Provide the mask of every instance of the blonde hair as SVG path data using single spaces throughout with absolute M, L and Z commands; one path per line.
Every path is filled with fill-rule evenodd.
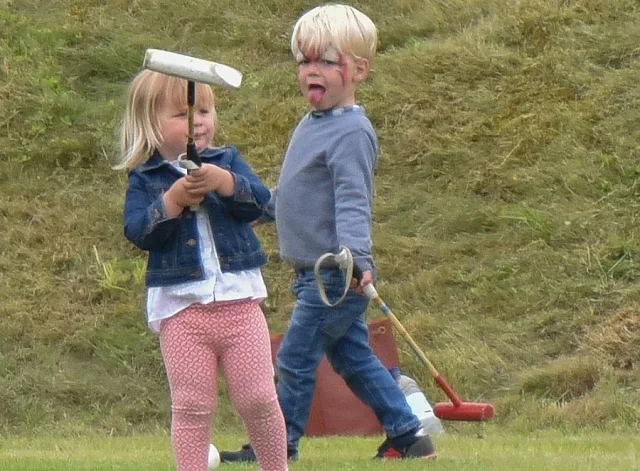
M 317 57 L 321 56 L 329 46 L 333 46 L 340 54 L 349 54 L 356 60 L 365 59 L 371 63 L 375 55 L 377 46 L 377 28 L 371 19 L 363 13 L 350 6 L 339 4 L 328 4 L 314 8 L 300 17 L 294 27 L 291 40 L 291 51 L 295 59 L 300 60 L 304 54 L 312 54 Z
M 167 75 L 149 70 L 143 70 L 134 77 L 128 88 L 127 103 L 119 134 L 122 157 L 121 162 L 114 168 L 130 170 L 146 162 L 163 142 L 163 137 L 161 133 L 161 123 L 157 115 L 158 108 L 165 102 L 181 108 L 187 108 L 187 80 L 182 78 Z M 196 83 L 196 107 L 211 107 L 215 123 L 216 117 L 213 91 L 208 84 Z

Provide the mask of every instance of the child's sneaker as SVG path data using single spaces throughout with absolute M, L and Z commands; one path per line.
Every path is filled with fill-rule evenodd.
M 429 436 L 425 434 L 421 436 L 416 436 L 416 439 L 412 442 L 403 446 L 402 445 L 394 444 L 393 440 L 387 438 L 379 448 L 375 459 L 433 459 L 437 457 L 434 446 Z
M 220 451 L 221 463 L 238 462 L 257 462 L 256 457 L 253 449 L 250 444 L 244 444 L 240 450 L 236 452 L 224 451 Z
M 221 463 L 230 463 L 234 462 L 247 463 L 256 462 L 257 460 L 254 450 L 250 444 L 244 444 L 240 450 L 236 452 L 222 451 L 220 453 Z M 288 461 L 297 461 L 298 455 L 297 451 L 287 451 Z

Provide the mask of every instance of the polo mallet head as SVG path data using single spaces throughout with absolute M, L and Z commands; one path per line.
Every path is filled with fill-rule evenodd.
M 240 87 L 242 80 L 242 75 L 238 70 L 226 65 L 164 50 L 152 49 L 147 49 L 145 55 L 143 63 L 144 68 L 161 73 L 186 79 L 188 83 L 187 92 L 188 116 L 188 137 L 186 153 L 179 157 L 180 165 L 190 171 L 200 168 L 201 160 L 195 147 L 194 135 L 195 81 L 212 85 L 217 85 L 227 88 L 236 89 Z M 186 155 L 186 159 L 181 158 Z
M 485 403 L 477 403 L 461 402 L 457 405 L 451 402 L 449 403 L 438 403 L 433 408 L 434 414 L 439 418 L 443 420 L 458 421 L 467 421 L 478 422 L 490 420 L 495 414 L 495 409 L 491 404 Z
M 143 67 L 154 71 L 186 79 L 190 81 L 222 86 L 222 87 L 236 89 L 240 87 L 242 80 L 242 74 L 237 70 L 226 65 L 189 56 L 167 51 L 155 49 L 147 49 L 143 63 Z

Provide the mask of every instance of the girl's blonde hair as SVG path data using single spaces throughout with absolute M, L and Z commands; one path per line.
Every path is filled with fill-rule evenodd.
M 120 144 L 122 156 L 121 162 L 114 168 L 130 170 L 146 162 L 158 147 L 162 144 L 161 125 L 157 112 L 159 108 L 164 102 L 182 108 L 187 109 L 187 80 L 148 70 L 140 71 L 129 85 L 127 103 L 120 129 Z M 196 82 L 196 108 L 207 107 L 211 109 L 215 123 L 216 118 L 213 89 L 207 84 Z
M 291 40 L 291 52 L 296 60 L 300 60 L 304 55 L 311 54 L 319 58 L 329 46 L 333 46 L 340 54 L 349 54 L 356 60 L 365 59 L 371 63 L 375 55 L 377 44 L 377 28 L 370 18 L 358 10 L 350 6 L 339 4 L 327 4 L 312 9 L 299 18 L 294 27 Z

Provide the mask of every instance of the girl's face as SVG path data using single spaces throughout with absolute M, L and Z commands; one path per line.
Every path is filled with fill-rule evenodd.
M 339 53 L 335 48 L 329 46 L 317 57 L 310 53 L 298 56 L 298 83 L 303 95 L 314 110 L 325 110 L 337 107 L 347 106 L 356 104 L 355 95 L 357 84 L 365 78 L 368 71 L 368 64 L 366 60 L 361 60 L 357 64 L 351 56 Z
M 181 154 L 186 152 L 186 148 L 188 139 L 188 108 L 177 103 L 165 100 L 162 100 L 157 110 L 163 142 L 158 150 L 164 159 L 169 161 L 174 160 Z M 213 139 L 215 130 L 214 121 L 214 111 L 213 106 L 198 103 L 194 108 L 194 142 L 199 153 L 210 144 Z

